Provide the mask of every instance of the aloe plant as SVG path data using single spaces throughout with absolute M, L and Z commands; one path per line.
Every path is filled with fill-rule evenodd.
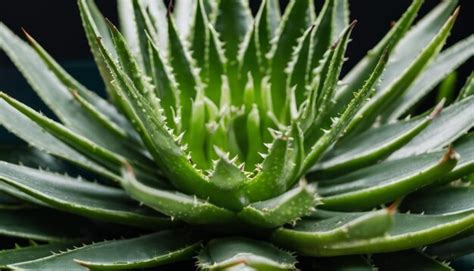
M 92 0 L 78 0 L 80 15 L 91 50 L 109 97 L 104 99 L 69 75 L 35 39 L 25 32 L 27 43 L 13 34 L 6 26 L 0 23 L 0 45 L 55 116 L 47 116 L 4 93 L 0 92 L 0 124 L 32 147 L 2 146 L 0 169 L 0 235 L 6 237 L 0 253 L 0 268 L 53 270 L 149 268 L 197 258 L 197 268 L 207 270 L 340 270 L 348 268 L 391 270 L 394 261 L 399 269 L 451 270 L 446 261 L 474 252 L 474 192 L 471 175 L 474 171 L 474 115 L 473 76 L 469 77 L 457 98 L 448 105 L 443 98 L 454 94 L 453 71 L 474 54 L 473 35 L 442 51 L 459 11 L 455 0 L 445 0 L 414 25 L 422 0 L 414 0 L 382 40 L 346 75 L 341 75 L 352 30 L 357 22 L 349 23 L 348 0 L 326 0 L 317 16 L 312 0 L 290 0 L 283 12 L 277 0 L 263 0 L 256 16 L 252 16 L 246 0 L 210 0 L 176 1 L 175 7 L 166 7 L 161 0 L 118 0 L 120 28 L 105 19 Z M 442 81 L 439 102 L 428 111 L 417 115 L 417 104 Z

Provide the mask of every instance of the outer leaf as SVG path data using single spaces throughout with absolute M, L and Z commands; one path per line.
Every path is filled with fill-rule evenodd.
M 472 254 L 474 251 L 474 228 L 471 228 L 451 238 L 427 247 L 426 251 L 428 254 L 433 255 L 440 259 L 447 260 L 458 258 L 465 255 Z
M 21 166 L 0 162 L 0 181 L 5 183 L 29 195 L 53 208 L 77 214 L 96 219 L 148 228 L 166 227 L 172 224 L 167 218 L 160 216 L 148 209 L 140 207 L 137 202 L 131 201 L 128 197 L 122 190 L 105 186 L 60 175 L 37 170 Z
M 334 115 L 337 115 L 352 98 L 353 97 L 353 93 L 363 86 L 365 81 L 377 64 L 379 58 L 383 55 L 385 50 L 393 48 L 398 43 L 405 33 L 410 27 L 416 16 L 424 0 L 415 0 L 405 12 L 401 18 L 397 22 L 380 42 L 373 48 L 369 52 L 343 79 L 344 85 L 336 91 L 335 100 L 336 98 L 336 104 L 334 108 Z M 450 5 L 454 6 L 453 1 L 443 2 L 442 6 Z
M 44 116 L 12 98 L 3 93 L 0 92 L 0 98 L 5 101 L 17 110 L 40 126 L 46 131 L 78 151 L 82 153 L 87 157 L 106 167 L 115 172 L 119 172 L 121 166 L 125 160 L 125 158 L 96 144 L 92 141 L 72 131 L 60 124 Z M 139 165 L 142 169 L 147 167 L 140 164 L 132 160 L 132 164 Z M 154 170 L 148 165 L 148 172 L 152 173 Z
M 404 94 L 396 99 L 389 107 L 384 109 L 384 116 L 389 120 L 393 120 L 399 117 L 405 113 L 427 94 L 445 77 L 451 72 L 474 55 L 474 35 L 471 36 L 459 42 L 441 53 L 409 88 Z
M 238 215 L 242 219 L 248 223 L 261 227 L 272 228 L 291 222 L 312 212 L 319 201 L 314 187 L 301 184 L 300 186 L 272 199 L 260 202 L 253 203 L 245 207 Z
M 294 249 L 305 255 L 318 256 L 331 256 L 340 255 L 346 253 L 337 253 L 336 255 L 337 250 L 332 248 L 339 245 L 357 243 L 381 236 L 380 238 L 392 227 L 393 221 L 393 210 L 387 209 L 365 213 L 342 213 L 321 211 L 317 211 L 312 215 L 296 223 L 294 227 L 288 228 L 281 228 L 275 231 L 272 236 L 273 241 L 282 246 Z
M 0 160 L 6 162 L 15 163 L 15 164 L 20 162 L 24 165 L 29 167 L 38 168 L 45 168 L 52 171 L 57 172 L 63 172 L 68 169 L 64 162 L 58 159 L 53 156 L 34 148 L 23 145 L 10 144 L 6 145 L 0 145 Z
M 12 34 L 4 25 L 0 25 L 0 46 L 10 57 L 23 73 L 33 88 L 43 100 L 55 113 L 60 120 L 77 133 L 89 139 L 96 141 L 98 145 L 108 148 L 129 157 L 136 157 L 138 152 L 131 148 L 127 148 L 127 144 L 121 143 L 124 137 L 119 137 L 116 133 L 112 133 L 108 128 L 97 122 L 90 121 L 90 113 L 86 110 L 76 101 L 68 87 L 61 82 L 36 53 L 33 49 Z
M 468 131 L 474 124 L 474 114 L 472 114 L 474 107 L 474 97 L 470 97 L 450 106 L 441 112 L 438 117 L 434 119 L 429 127 L 428 127 L 414 138 L 406 145 L 392 154 L 389 158 L 392 160 L 440 149 L 456 140 L 459 137 Z
M 128 121 L 120 114 L 114 106 L 94 92 L 88 89 L 75 79 L 54 60 L 38 42 L 31 37 L 28 33 L 24 32 L 28 40 L 32 47 L 37 53 L 48 67 L 68 90 L 72 93 L 75 98 L 79 97 L 83 99 L 83 101 L 79 100 L 78 101 L 82 106 L 85 111 L 89 113 L 90 116 L 98 115 L 95 119 L 103 124 L 110 132 L 115 133 L 119 136 L 124 137 L 128 133 L 131 135 L 136 136 L 136 135 Z
M 281 17 L 280 4 L 278 0 L 264 0 L 261 4 L 258 12 L 255 18 L 255 26 L 257 35 L 256 35 L 259 53 L 263 66 L 264 64 L 266 69 L 268 64 L 267 54 L 271 51 L 272 41 L 276 36 L 278 27 L 280 23 Z
M 69 243 L 57 243 L 42 245 L 37 245 L 25 247 L 22 247 L 0 251 L 0 268 L 6 268 L 7 265 L 9 265 L 32 260 L 49 256 L 60 251 L 63 251 L 74 246 L 76 243 Z
M 193 58 L 196 62 L 197 67 L 206 67 L 206 56 L 208 51 L 209 43 L 209 36 L 208 21 L 204 4 L 203 0 L 197 0 L 195 4 L 194 13 L 194 17 L 193 26 L 191 29 L 190 42 L 190 46 L 191 54 Z M 201 75 L 203 78 L 205 70 L 201 70 Z M 186 2 L 187 8 L 189 8 L 189 3 Z M 183 2 L 179 1 L 178 4 L 182 5 Z
M 340 175 L 349 171 L 373 164 L 389 155 L 393 152 L 399 149 L 427 127 L 431 122 L 433 118 L 437 113 L 435 110 L 430 116 L 394 123 L 371 129 L 354 137 L 350 137 L 344 140 L 324 156 L 323 160 L 312 169 L 317 171 L 317 176 L 325 176 Z
M 320 187 L 319 192 L 323 197 L 324 208 L 332 210 L 352 210 L 369 209 L 381 204 L 394 200 L 420 188 L 436 181 L 436 179 L 446 174 L 455 167 L 459 156 L 451 149 L 446 152 L 439 152 L 409 157 L 403 159 L 381 163 L 354 172 L 336 179 L 320 182 Z
M 319 256 L 330 256 L 373 253 L 380 253 L 403 250 L 426 245 L 448 238 L 458 233 L 471 227 L 474 220 L 474 211 L 466 211 L 466 212 L 442 215 L 425 215 L 403 214 L 395 214 L 393 226 L 381 237 L 366 238 L 369 236 L 364 236 L 358 240 L 351 240 L 344 242 L 325 242 L 324 245 L 317 239 L 313 239 L 312 235 L 318 236 L 319 228 L 328 229 L 327 223 L 318 222 L 305 219 L 298 223 L 295 229 L 280 229 L 274 233 L 273 239 L 283 246 L 294 249 L 304 255 Z M 367 223 L 367 232 L 373 233 L 375 223 Z M 338 225 L 341 220 L 336 218 L 332 225 Z M 367 212 L 367 216 L 374 212 Z
M 66 215 L 55 211 L 40 209 L 36 210 L 33 209 L 29 210 L 0 210 L 0 235 L 19 238 L 29 239 L 48 242 L 66 242 L 84 240 L 90 232 L 92 225 L 88 222 L 73 216 Z M 56 221 L 56 223 L 51 223 L 51 221 Z
M 401 49 L 404 61 L 407 56 L 406 61 L 395 62 L 388 62 L 392 65 L 387 66 L 387 70 L 383 75 L 382 85 L 378 87 L 376 94 L 358 113 L 358 115 L 348 128 L 349 131 L 359 132 L 371 126 L 384 107 L 391 103 L 398 96 L 403 94 L 416 78 L 439 53 L 448 37 L 456 19 L 459 10 L 457 9 L 451 17 L 446 22 L 435 36 L 427 43 L 420 53 L 413 56 L 405 53 L 406 50 L 413 51 L 414 49 L 410 47 L 413 43 L 418 44 L 422 44 L 422 40 L 416 40 L 409 42 L 402 42 L 395 50 L 393 57 L 397 57 Z M 414 61 L 412 57 L 416 57 Z M 410 33 L 417 33 L 416 31 Z
M 31 145 L 47 153 L 71 162 L 83 168 L 99 174 L 109 179 L 118 180 L 118 176 L 113 173 L 109 170 L 98 164 L 72 148 L 55 137 L 48 133 L 44 133 L 44 130 L 38 125 L 19 112 L 2 99 L 0 102 L 0 123 L 10 131 Z
M 296 260 L 290 253 L 280 250 L 269 243 L 243 238 L 224 238 L 220 239 L 211 240 L 207 245 L 200 253 L 198 257 L 199 267 L 205 270 L 276 270 L 296 270 L 295 266 Z
M 285 73 L 285 69 L 290 61 L 293 47 L 297 44 L 297 40 L 309 26 L 314 18 L 311 15 L 311 10 L 313 6 L 313 1 L 307 0 L 292 0 L 288 5 L 277 32 L 276 44 L 274 44 L 270 53 L 271 65 L 271 80 L 272 94 L 273 108 L 283 108 L 287 94 L 286 84 L 287 80 L 287 74 Z
M 399 270 L 414 271 L 422 270 L 445 271 L 455 271 L 446 264 L 442 263 L 422 253 L 414 251 L 404 251 L 402 252 L 379 254 L 374 255 L 373 260 L 374 265 L 380 270 L 395 271 Z M 394 259 L 396 259 L 396 264 L 394 264 Z
M 11 265 L 9 265 L 9 268 L 22 270 L 29 269 L 56 270 L 60 269 L 75 270 L 105 269 L 129 269 L 153 267 L 190 258 L 199 245 L 199 240 L 190 231 L 184 230 L 176 231 L 164 231 L 131 239 L 108 241 L 93 244 L 59 254 L 32 261 Z

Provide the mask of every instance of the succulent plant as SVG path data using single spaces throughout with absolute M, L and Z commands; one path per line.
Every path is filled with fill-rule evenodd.
M 415 0 L 384 37 L 348 74 L 340 75 L 355 22 L 349 23 L 348 0 L 326 0 L 317 17 L 312 0 L 290 0 L 283 13 L 277 0 L 262 0 L 257 14 L 253 16 L 246 0 L 212 0 L 176 1 L 176 7 L 166 7 L 162 0 L 119 0 L 120 30 L 104 18 L 92 0 L 77 0 L 85 33 L 109 98 L 104 99 L 74 79 L 26 32 L 27 44 L 0 23 L 0 45 L 55 116 L 46 116 L 4 93 L 0 93 L 0 124 L 32 147 L 2 146 L 0 168 L 0 235 L 4 236 L 0 254 L 0 266 L 18 270 L 132 269 L 166 265 L 177 270 L 173 263 L 197 258 L 197 268 L 205 270 L 343 270 L 351 268 L 387 270 L 409 268 L 413 270 L 451 270 L 445 262 L 473 252 L 474 199 L 474 135 L 470 130 L 474 124 L 474 76 L 469 77 L 456 100 L 448 104 L 445 98 L 456 92 L 451 74 L 474 53 L 474 36 L 469 37 L 442 51 L 458 13 L 456 0 L 445 0 L 414 25 L 422 0 Z M 441 82 L 439 102 L 426 112 L 417 105 Z

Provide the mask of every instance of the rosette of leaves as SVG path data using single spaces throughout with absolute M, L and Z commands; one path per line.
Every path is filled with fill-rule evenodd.
M 297 268 L 328 270 L 350 268 L 390 270 L 397 261 L 397 268 L 449 270 L 448 261 L 473 252 L 474 190 L 468 176 L 474 172 L 474 135 L 469 132 L 474 123 L 474 78 L 470 76 L 454 102 L 446 103 L 444 98 L 456 94 L 452 73 L 474 53 L 474 37 L 469 37 L 442 51 L 458 13 L 456 0 L 444 1 L 414 24 L 422 0 L 415 0 L 380 41 L 348 74 L 340 75 L 355 22 L 349 23 L 348 0 L 327 0 L 317 16 L 312 0 L 291 0 L 283 11 L 276 0 L 264 0 L 253 17 L 246 0 L 209 0 L 179 1 L 167 8 L 161 0 L 119 0 L 120 30 L 102 16 L 92 0 L 77 1 L 87 40 L 108 94 L 108 99 L 102 98 L 69 75 L 36 40 L 25 32 L 28 43 L 14 35 L 5 25 L 0 25 L 0 45 L 55 116 L 45 115 L 6 94 L 0 93 L 0 123 L 32 148 L 2 146 L 0 169 L 0 233 L 4 250 L 0 252 L 0 265 L 13 269 L 127 269 L 152 267 L 184 261 L 197 257 L 197 268 L 208 270 L 293 270 Z M 417 104 L 441 82 L 440 102 L 424 113 Z

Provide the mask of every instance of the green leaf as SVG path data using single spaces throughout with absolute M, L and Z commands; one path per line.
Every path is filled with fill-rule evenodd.
M 133 225 L 139 227 L 154 228 L 165 227 L 173 224 L 168 219 L 146 208 L 140 207 L 138 203 L 131 200 L 122 190 L 57 174 L 33 169 L 21 166 L 0 162 L 0 181 L 5 183 L 34 198 L 53 208 L 96 219 L 108 221 L 123 224 Z
M 194 68 L 194 63 L 192 63 L 191 58 L 187 50 L 184 46 L 177 32 L 172 18 L 169 16 L 168 22 L 169 40 L 169 58 L 170 56 L 169 64 L 173 71 L 177 83 L 179 87 L 180 93 L 181 117 L 181 121 L 184 129 L 188 129 L 189 118 L 192 108 L 191 100 L 197 99 L 202 87 L 199 76 Z
M 458 8 L 437 33 L 434 37 L 429 36 L 428 43 L 423 43 L 423 39 L 427 37 L 424 32 L 422 37 L 417 37 L 417 28 L 408 34 L 406 38 L 394 49 L 394 53 L 389 60 L 386 70 L 382 76 L 383 79 L 381 85 L 377 89 L 375 96 L 359 111 L 356 118 L 347 129 L 352 132 L 359 132 L 369 127 L 375 122 L 376 118 L 385 108 L 388 104 L 392 103 L 394 99 L 403 94 L 418 76 L 440 52 L 453 26 L 458 14 Z M 414 46 L 420 46 L 421 43 L 421 52 L 415 51 Z M 413 55 L 405 51 L 417 53 Z M 427 26 L 432 28 L 432 25 Z M 401 58 L 400 54 L 404 55 Z M 397 59 L 397 61 L 392 60 Z
M 286 87 L 287 77 L 285 70 L 291 59 L 293 47 L 297 45 L 297 40 L 310 25 L 313 20 L 311 12 L 313 5 L 313 1 L 307 0 L 291 0 L 286 9 L 276 35 L 276 42 L 274 43 L 270 52 L 271 68 L 270 78 L 271 78 L 273 108 L 283 108 L 285 104 L 285 97 L 287 97 L 287 91 Z
M 136 137 L 136 133 L 123 115 L 120 114 L 114 106 L 94 92 L 88 89 L 75 79 L 54 60 L 38 42 L 25 31 L 25 35 L 32 47 L 50 70 L 73 95 L 77 100 L 85 111 L 91 116 L 101 123 L 108 131 L 115 134 L 120 137 L 127 137 L 127 133 L 131 136 Z
M 191 224 L 203 225 L 214 224 L 218 225 L 235 223 L 235 215 L 230 211 L 212 204 L 195 196 L 188 195 L 175 191 L 169 191 L 149 186 L 136 180 L 130 167 L 123 171 L 123 178 L 122 186 L 132 197 L 152 208 L 157 210 L 162 213 L 174 218 L 184 221 Z
M 227 65 L 223 49 L 223 45 L 218 38 L 218 34 L 211 24 L 208 25 L 210 35 L 209 39 L 208 56 L 207 54 L 208 62 L 205 67 L 207 79 L 206 83 L 207 85 L 205 90 L 206 96 L 212 100 L 218 106 L 221 102 L 223 94 L 222 88 L 224 88 L 223 78 L 226 71 L 226 65 Z
M 430 125 L 415 137 L 407 144 L 397 151 L 392 154 L 388 159 L 396 159 L 440 149 L 448 145 L 467 132 L 474 124 L 474 114 L 470 114 L 474 109 L 474 97 L 469 97 L 461 101 L 453 104 L 441 112 L 438 117 L 435 118 Z
M 215 24 L 215 28 L 219 34 L 220 39 L 224 44 L 225 55 L 231 66 L 236 65 L 237 57 L 240 47 L 240 45 L 243 41 L 248 31 L 250 31 L 252 23 L 252 16 L 248 5 L 248 1 L 236 0 L 232 0 L 228 1 L 219 1 L 217 9 L 217 16 Z
M 414 271 L 424 270 L 441 271 L 455 271 L 446 264 L 438 261 L 420 252 L 409 250 L 411 251 L 405 251 L 393 253 L 377 254 L 373 255 L 373 264 L 380 270 L 395 271 L 399 270 Z M 396 262 L 394 265 L 394 260 Z
M 373 89 L 383 70 L 387 61 L 388 55 L 386 52 L 379 60 L 378 64 L 373 71 L 370 77 L 365 84 L 362 89 L 359 90 L 341 115 L 332 125 L 330 130 L 317 140 L 310 150 L 304 161 L 303 168 L 303 172 L 305 172 L 315 164 L 319 160 L 324 152 L 339 138 L 344 134 L 351 121 L 353 121 L 356 114 L 370 95 L 373 93 Z
M 331 151 L 324 155 L 323 160 L 312 168 L 318 177 L 333 176 L 337 176 L 362 167 L 371 165 L 384 158 L 399 149 L 427 127 L 438 112 L 434 111 L 430 116 L 403 121 L 374 128 L 353 137 L 349 137 L 336 145 Z
M 471 36 L 455 44 L 441 53 L 405 92 L 402 96 L 398 97 L 389 107 L 384 109 L 384 116 L 389 120 L 393 120 L 403 115 L 420 100 L 426 95 L 445 77 L 474 55 L 474 35 Z
M 240 218 L 248 223 L 259 227 L 274 228 L 293 221 L 310 213 L 314 210 L 315 206 L 319 203 L 315 188 L 304 183 L 297 187 L 277 197 L 264 201 L 253 203 L 247 206 L 237 214 Z
M 296 259 L 290 253 L 279 249 L 268 243 L 245 238 L 224 238 L 211 240 L 200 253 L 198 257 L 198 266 L 204 270 L 257 270 L 295 270 Z
M 474 186 L 469 184 L 465 186 L 460 186 L 450 185 L 429 190 L 425 192 L 425 191 L 407 197 L 403 202 L 400 208 L 414 213 L 423 213 L 429 215 L 449 214 L 470 211 L 474 211 L 474 203 L 472 200 L 474 196 Z M 439 195 L 443 195 L 443 200 L 439 201 Z
M 69 243 L 57 243 L 42 245 L 36 245 L 25 247 L 19 247 L 12 249 L 4 250 L 0 250 L 0 268 L 5 268 L 9 265 L 34 260 L 40 258 L 47 257 L 53 254 L 67 249 L 72 247 L 77 243 Z
M 194 13 L 195 9 L 193 8 L 199 0 L 176 0 L 174 6 L 173 13 L 168 15 L 174 15 L 174 19 L 176 23 L 176 29 L 180 36 L 183 40 L 187 40 L 191 34 L 192 30 L 194 28 L 193 21 L 194 17 L 195 19 L 196 14 Z
M 325 2 L 320 14 L 315 23 L 315 30 L 311 36 L 311 51 L 310 62 L 308 71 L 310 72 L 319 66 L 319 62 L 322 58 L 324 54 L 334 42 L 336 42 L 339 36 L 349 24 L 348 0 L 330 0 Z
M 89 170 L 109 179 L 118 181 L 118 176 L 109 170 L 88 158 L 50 134 L 45 132 L 41 127 L 19 112 L 5 101 L 0 98 L 0 124 L 35 148 L 70 162 L 83 168 Z
M 101 58 L 100 52 L 98 46 L 97 37 L 102 37 L 104 44 L 109 51 L 113 52 L 113 43 L 104 19 L 93 0 L 79 0 L 78 3 L 82 24 L 93 56 L 106 88 L 107 92 L 114 102 L 117 98 L 115 94 L 113 93 L 111 84 L 112 78 L 107 69 L 106 65 Z
M 60 120 L 77 133 L 89 139 L 96 141 L 98 145 L 105 147 L 128 157 L 137 157 L 139 152 L 135 150 L 129 145 L 122 143 L 123 137 L 118 136 L 100 123 L 98 122 L 90 121 L 90 113 L 82 107 L 80 103 L 76 101 L 73 95 L 66 85 L 61 82 L 36 53 L 34 50 L 15 36 L 2 24 L 0 27 L 0 45 L 13 61 L 17 65 L 33 88 Z
M 276 36 L 278 27 L 280 23 L 281 17 L 280 4 L 278 0 L 266 0 L 262 1 L 258 12 L 255 18 L 255 24 L 256 40 L 257 48 L 259 51 L 258 55 L 260 56 L 263 67 L 266 69 L 268 68 L 268 62 L 267 55 L 270 51 L 272 46 L 272 41 Z
M 28 210 L 0 210 L 0 235 L 18 238 L 29 239 L 48 242 L 65 242 L 85 240 L 93 228 L 91 223 L 85 220 L 79 218 L 54 211 L 42 209 L 32 209 Z M 55 220 L 55 224 L 50 222 Z
M 52 171 L 57 172 L 65 172 L 68 168 L 66 164 L 62 161 L 47 153 L 31 147 L 24 145 L 10 144 L 5 145 L 0 145 L 0 160 L 3 161 L 12 163 L 17 164 L 21 162 L 21 164 L 29 167 L 38 168 L 45 168 Z
M 75 270 L 106 269 L 129 269 L 154 267 L 187 259 L 191 258 L 199 245 L 199 240 L 194 234 L 187 230 L 179 230 L 175 231 L 164 231 L 130 239 L 107 241 L 96 243 L 51 256 L 32 261 L 10 265 L 7 267 L 18 270 L 32 269 L 41 270 L 56 270 L 60 269 Z
M 335 212 L 317 211 L 312 215 L 297 222 L 293 227 L 281 228 L 275 231 L 272 236 L 272 240 L 283 247 L 294 249 L 304 255 L 315 256 L 333 256 L 349 254 L 350 253 L 342 253 L 337 250 L 338 245 L 342 246 L 346 244 L 357 244 L 378 237 L 383 237 L 392 226 L 393 222 L 393 210 L 387 209 L 363 213 L 341 213 Z
M 379 233 L 377 237 L 364 236 L 360 239 L 341 242 L 330 241 L 321 243 L 318 233 L 322 230 L 327 231 L 336 225 L 341 225 L 340 221 L 345 221 L 338 218 L 331 219 L 331 224 L 325 222 L 325 220 L 309 220 L 306 218 L 296 224 L 295 229 L 289 229 L 283 228 L 276 231 L 273 236 L 274 240 L 284 247 L 293 249 L 304 255 L 319 256 L 330 256 L 375 253 L 382 253 L 403 250 L 428 245 L 450 237 L 471 227 L 474 222 L 474 211 L 468 211 L 460 213 L 437 215 L 401 214 L 395 214 L 393 218 L 393 225 L 384 231 Z M 365 224 L 367 233 L 374 233 L 375 223 L 371 222 Z M 367 216 L 371 215 L 373 212 L 358 214 Z M 312 238 L 313 234 L 317 238 Z
M 120 172 L 120 168 L 126 159 L 120 155 L 98 145 L 94 142 L 70 130 L 66 127 L 44 116 L 5 94 L 0 92 L 0 98 L 16 109 L 19 112 L 25 116 L 55 137 L 59 139 L 87 157 L 117 173 Z M 149 172 L 150 175 L 154 174 L 155 169 L 152 169 L 152 162 L 143 162 L 150 164 L 142 166 L 141 162 L 144 161 L 131 160 L 132 163 Z
M 375 207 L 380 204 L 387 203 L 434 182 L 454 168 L 458 160 L 457 155 L 452 148 L 446 151 L 419 155 L 392 161 L 388 161 L 365 168 L 335 179 L 319 182 L 319 187 L 318 191 L 323 197 L 323 207 L 332 210 L 352 210 L 369 209 Z
M 194 18 L 193 25 L 191 29 L 190 38 L 190 45 L 189 45 L 193 59 L 196 61 L 196 67 L 206 67 L 206 60 L 209 44 L 209 36 L 208 21 L 204 4 L 203 0 L 196 0 L 194 4 Z M 205 71 L 203 68 L 200 73 L 204 80 Z M 189 3 L 187 3 L 188 7 L 189 9 Z M 184 3 L 179 1 L 178 3 Z
M 335 97 L 336 103 L 333 109 L 335 115 L 342 111 L 344 107 L 352 98 L 354 92 L 361 88 L 374 69 L 378 61 L 387 49 L 389 51 L 398 43 L 405 33 L 410 27 L 414 20 L 424 0 L 414 0 L 402 16 L 397 22 L 377 45 L 369 51 L 367 55 L 344 77 L 342 81 L 344 85 L 336 90 Z M 447 1 L 440 4 L 444 7 L 449 4 L 454 6 L 453 1 Z

